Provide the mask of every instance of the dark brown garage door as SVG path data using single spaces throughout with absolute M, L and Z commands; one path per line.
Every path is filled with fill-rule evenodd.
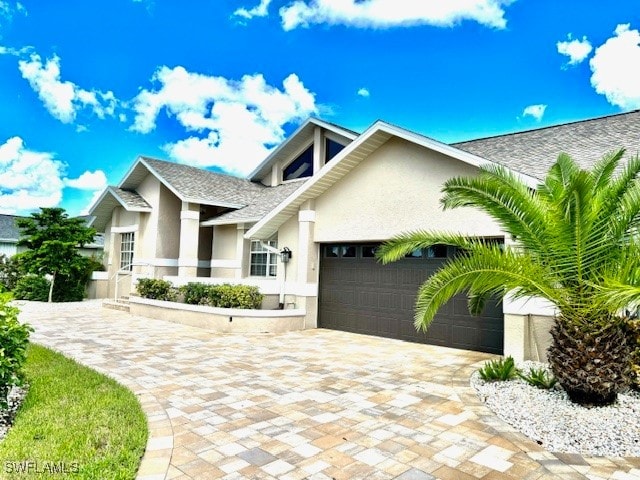
M 468 312 L 467 296 L 457 295 L 439 311 L 426 334 L 417 332 L 413 324 L 415 298 L 419 286 L 442 265 L 453 252 L 452 247 L 436 246 L 429 249 L 415 252 L 406 258 L 388 265 L 380 265 L 373 256 L 377 245 L 345 244 L 322 245 L 319 302 L 319 327 L 457 348 L 503 354 L 503 314 L 501 302 L 489 302 L 481 316 L 473 316 Z

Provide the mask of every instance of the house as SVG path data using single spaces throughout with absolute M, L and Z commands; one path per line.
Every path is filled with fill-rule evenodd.
M 15 222 L 19 218 L 27 218 L 5 214 L 0 214 L 0 255 L 4 255 L 10 257 L 22 251 L 26 248 L 17 245 L 21 233 Z M 103 249 L 103 238 L 101 234 L 97 234 L 92 243 L 86 244 L 79 250 L 82 255 L 101 257 Z M 82 217 L 89 226 L 91 225 L 91 219 L 88 215 Z
M 266 296 L 266 308 L 296 308 L 305 311 L 305 328 L 321 327 L 481 351 L 510 354 L 518 358 L 537 358 L 544 351 L 532 330 L 543 323 L 536 316 L 550 320 L 554 309 L 540 302 L 514 302 L 509 299 L 488 306 L 480 319 L 468 314 L 466 297 L 459 295 L 442 308 L 427 334 L 416 332 L 413 326 L 413 303 L 418 286 L 456 251 L 449 247 L 436 246 L 384 267 L 374 260 L 376 245 L 400 232 L 421 228 L 450 231 L 507 243 L 512 242 L 491 218 L 469 207 L 444 212 L 439 204 L 442 183 L 454 176 L 475 174 L 481 164 L 496 162 L 507 166 L 534 188 L 561 151 L 567 152 L 586 168 L 606 153 L 623 146 L 633 155 L 640 150 L 640 111 L 449 145 L 378 120 L 361 134 L 315 118 L 307 121 L 264 160 L 246 180 L 140 156 L 117 187 L 108 187 L 90 209 L 96 230 L 104 232 L 110 297 L 128 293 L 137 275 L 166 279 L 177 285 L 192 281 L 256 284 Z

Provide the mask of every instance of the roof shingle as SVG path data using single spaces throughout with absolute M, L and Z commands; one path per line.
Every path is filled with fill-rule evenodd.
M 567 153 L 583 168 L 590 168 L 604 155 L 620 148 L 625 148 L 627 156 L 640 154 L 640 110 L 614 115 L 521 132 L 452 144 L 452 146 L 500 164 L 519 172 L 542 180 L 561 152 Z
M 162 179 L 173 187 L 178 195 L 186 199 L 196 200 L 200 203 L 206 203 L 214 205 L 222 203 L 241 205 L 247 205 L 255 195 L 266 187 L 257 184 L 246 179 L 240 178 L 225 174 L 221 174 L 186 165 L 145 157 L 141 157 Z

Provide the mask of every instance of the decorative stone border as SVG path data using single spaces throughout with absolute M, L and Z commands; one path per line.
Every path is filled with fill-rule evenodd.
M 220 308 L 166 301 L 154 300 L 135 296 L 129 298 L 130 314 L 192 326 L 219 333 L 279 333 L 304 329 L 304 321 L 306 313 L 304 309 L 265 310 L 249 309 Z
M 458 396 L 468 410 L 474 413 L 480 422 L 487 425 L 503 438 L 527 454 L 531 459 L 545 467 L 551 474 L 560 478 L 626 479 L 635 478 L 640 471 L 640 458 L 631 457 L 619 458 L 593 457 L 577 454 L 567 454 L 550 452 L 502 420 L 479 399 L 469 380 L 473 372 L 483 366 L 485 362 L 481 361 L 460 370 L 458 375 L 452 380 L 452 384 Z

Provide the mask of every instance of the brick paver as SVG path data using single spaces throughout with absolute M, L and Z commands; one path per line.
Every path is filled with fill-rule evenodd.
M 611 478 L 640 480 L 639 459 L 594 459 L 548 453 L 495 417 L 477 398 L 468 385 L 469 374 L 490 355 L 320 329 L 282 334 L 221 335 L 179 324 L 132 316 L 126 313 L 101 308 L 96 301 L 62 305 L 22 304 L 21 318 L 36 327 L 31 340 L 57 350 L 116 379 L 136 392 L 149 419 L 150 439 L 137 479 L 348 479 L 492 479 Z

